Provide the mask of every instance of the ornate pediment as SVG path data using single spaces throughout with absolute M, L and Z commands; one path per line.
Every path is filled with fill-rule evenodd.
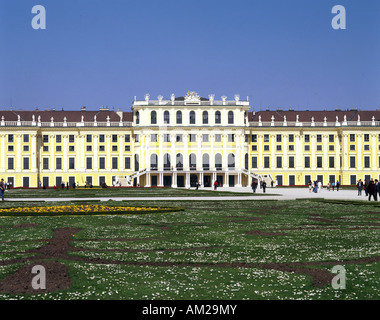
M 195 104 L 200 105 L 201 101 L 201 97 L 195 92 L 191 91 L 188 91 L 186 96 L 184 98 L 184 103 L 187 104 Z

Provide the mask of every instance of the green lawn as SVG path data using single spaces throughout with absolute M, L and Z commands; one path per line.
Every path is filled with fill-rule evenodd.
M 55 189 L 25 189 L 21 188 L 15 189 L 11 189 L 5 192 L 5 199 L 26 198 L 72 198 L 115 197 L 182 197 L 195 196 L 199 197 L 206 196 L 254 196 L 271 195 L 271 193 L 267 191 L 265 194 L 260 191 L 256 193 L 250 192 L 245 193 L 243 192 L 204 190 L 195 190 L 195 188 L 188 189 L 182 188 L 170 188 L 166 187 L 148 188 L 141 187 L 135 188 L 130 187 L 120 188 L 114 188 L 89 188 L 63 189 L 59 188 Z
M 186 209 L 178 213 L 77 217 L 4 217 L 0 219 L 0 281 L 15 273 L 24 265 L 36 263 L 38 256 L 34 249 L 47 247 L 54 238 L 54 230 L 62 228 L 77 228 L 70 236 L 71 247 L 57 259 L 44 257 L 43 261 L 56 260 L 67 266 L 71 284 L 68 288 L 49 293 L 25 294 L 0 293 L 0 299 L 140 299 L 144 300 L 157 299 L 321 299 L 378 299 L 380 292 L 380 208 L 368 203 L 356 205 L 304 200 L 292 201 L 261 201 L 257 199 L 240 201 L 148 201 L 151 206 L 178 206 Z M 331 278 L 335 275 L 330 271 L 334 265 L 343 265 L 346 270 L 346 289 L 332 289 Z M 125 205 L 142 205 L 147 204 L 143 200 L 125 202 Z M 49 203 L 20 203 L 26 206 L 49 204 Z M 106 204 L 121 204 L 114 200 Z M 12 206 L 9 202 L 2 206 Z

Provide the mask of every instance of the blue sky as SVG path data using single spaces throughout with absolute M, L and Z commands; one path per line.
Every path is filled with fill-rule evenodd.
M 243 100 L 248 96 L 254 109 L 293 108 L 297 110 L 347 108 L 376 109 L 380 107 L 380 1 L 362 0 L 236 0 L 232 1 L 216 0 L 75 0 L 0 0 L 0 109 L 20 109 L 49 108 L 77 110 L 83 105 L 94 111 L 103 105 L 128 111 L 135 96 L 142 100 L 146 92 L 155 100 L 159 94 L 168 98 L 172 92 L 179 97 L 191 89 L 206 97 L 213 92 L 218 100 L 223 94 L 231 99 L 238 93 Z M 339 4 L 346 8 L 347 30 L 335 30 L 331 27 L 332 7 Z M 32 7 L 39 4 L 46 7 L 46 30 L 35 30 L 31 27 Z

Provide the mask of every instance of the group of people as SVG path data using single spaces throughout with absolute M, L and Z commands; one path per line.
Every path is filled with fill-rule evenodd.
M 358 196 L 361 196 L 363 190 L 365 191 L 365 195 L 368 196 L 368 197 L 369 202 L 373 196 L 374 201 L 377 201 L 378 193 L 380 198 L 380 187 L 378 179 L 373 180 L 373 177 L 370 181 L 366 180 L 363 182 L 360 178 L 358 182 L 357 181 Z
M 254 179 L 251 184 L 251 186 L 253 193 L 256 193 L 257 188 L 259 185 L 258 181 L 255 179 Z M 267 192 L 266 191 L 266 189 L 267 185 L 265 181 L 260 181 L 260 189 L 263 189 L 263 193 Z M 273 183 L 271 185 L 273 188 Z
M 323 189 L 323 185 L 321 181 L 320 180 L 316 180 L 313 182 L 310 180 L 308 184 L 310 193 L 312 192 L 317 193 L 319 192 Z M 336 183 L 334 182 L 328 182 L 326 189 L 329 191 L 334 191 L 336 187 L 337 192 L 338 190 L 339 192 L 340 184 L 339 179 Z

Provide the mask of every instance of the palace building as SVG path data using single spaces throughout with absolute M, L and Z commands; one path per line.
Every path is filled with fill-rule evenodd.
M 84 107 L 77 111 L 36 110 L 30 111 L 0 111 L 0 177 L 15 187 L 61 186 L 61 184 L 97 185 L 148 186 L 190 187 L 199 182 L 202 187 L 211 187 L 215 181 L 226 187 L 249 186 L 253 179 L 273 179 L 277 185 L 305 185 L 311 180 L 320 180 L 325 184 L 329 181 L 340 181 L 342 185 L 353 185 L 360 179 L 379 179 L 380 153 L 380 110 L 372 111 L 352 110 L 316 111 L 274 110 L 252 112 L 248 99 L 242 101 L 237 94 L 232 101 L 223 96 L 217 101 L 212 94 L 207 98 L 201 97 L 194 92 L 188 92 L 185 96 L 165 98 L 160 96 L 154 101 L 147 94 L 143 100 L 134 99 L 131 112 L 117 111 L 101 108 L 97 111 L 89 111 Z

